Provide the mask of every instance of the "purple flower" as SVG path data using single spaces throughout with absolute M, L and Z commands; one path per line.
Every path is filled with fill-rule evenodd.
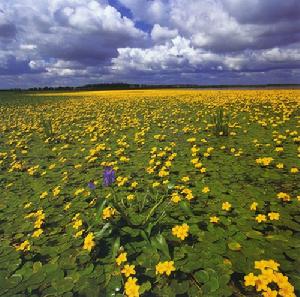
M 88 183 L 88 187 L 92 190 L 95 190 L 96 188 L 96 186 L 93 181 L 91 181 Z
M 104 171 L 103 172 L 103 185 L 106 186 L 110 186 L 113 182 L 114 184 L 115 178 L 115 172 L 112 167 L 105 167 Z

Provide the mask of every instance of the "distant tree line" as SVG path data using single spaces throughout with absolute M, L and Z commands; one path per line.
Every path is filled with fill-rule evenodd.
M 70 91 L 87 90 L 85 91 L 94 90 L 117 90 L 140 89 L 153 89 L 176 88 L 192 88 L 196 89 L 225 88 L 271 88 L 296 87 L 300 87 L 300 84 L 267 84 L 261 85 L 257 84 L 253 85 L 233 85 L 235 84 L 229 85 L 208 85 L 186 84 L 140 84 L 118 83 L 102 83 L 98 84 L 88 84 L 81 86 L 73 87 L 69 86 L 47 87 L 49 86 L 43 87 L 36 87 L 27 89 L 23 89 L 19 88 L 9 89 L 11 91 Z M 8 91 L 8 89 L 0 90 L 1 91 Z

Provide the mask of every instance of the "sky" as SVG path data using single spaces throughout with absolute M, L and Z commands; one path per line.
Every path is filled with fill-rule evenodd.
M 0 88 L 22 88 L 52 86 L 76 86 L 91 83 L 125 82 L 132 83 L 165 84 L 256 84 L 279 83 L 300 83 L 300 0 L 294 0 L 8 0 L 0 0 Z

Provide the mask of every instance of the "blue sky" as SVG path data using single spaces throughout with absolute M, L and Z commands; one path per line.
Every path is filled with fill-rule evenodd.
M 77 85 L 92 83 L 119 82 L 139 83 L 230 84 L 283 83 L 300 83 L 300 0 L 128 0 L 11 0 L 0 2 L 0 88 Z

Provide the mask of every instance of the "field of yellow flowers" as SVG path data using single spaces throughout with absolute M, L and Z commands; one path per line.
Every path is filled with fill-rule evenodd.
M 204 296 L 211 297 L 234 296 L 292 297 L 300 296 L 300 195 L 299 187 L 300 153 L 300 90 L 133 90 L 129 91 L 113 91 L 28 94 L 24 93 L 0 93 L 0 242 L 0 297 L 46 297 L 167 296 Z

